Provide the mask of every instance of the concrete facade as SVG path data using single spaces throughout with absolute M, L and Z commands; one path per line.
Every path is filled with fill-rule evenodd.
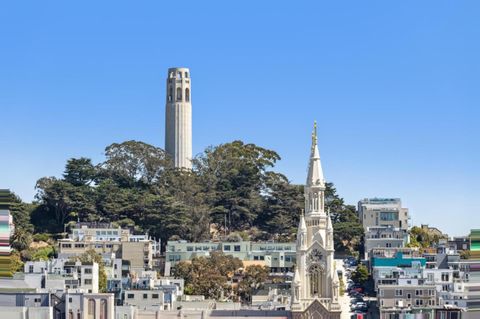
M 409 226 L 409 213 L 407 208 L 403 208 L 399 198 L 374 198 L 370 199 L 365 199 L 358 202 L 358 210 L 359 218 L 364 227 L 365 230 L 373 226 L 388 226 L 404 230 L 408 230 Z
M 172 159 L 175 167 L 191 169 L 192 165 L 191 163 L 192 157 L 192 117 L 191 94 L 191 83 L 190 72 L 188 68 L 170 68 L 168 71 L 165 116 L 165 149 Z
M 286 272 L 291 271 L 296 261 L 296 243 L 290 243 L 251 242 L 250 241 L 234 242 L 215 242 L 193 243 L 185 241 L 168 241 L 166 249 L 166 262 L 174 266 L 181 261 L 187 261 L 197 257 L 205 257 L 209 256 L 211 252 L 222 252 L 226 255 L 236 257 L 245 262 L 250 261 L 256 264 L 264 265 L 270 268 L 271 272 Z

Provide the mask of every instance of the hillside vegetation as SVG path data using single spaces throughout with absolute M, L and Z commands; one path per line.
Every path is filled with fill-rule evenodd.
M 73 158 L 67 161 L 62 178 L 42 177 L 36 184 L 36 201 L 32 204 L 24 203 L 16 196 L 12 211 L 16 227 L 13 245 L 19 251 L 29 251 L 33 240 L 32 234 L 37 234 L 36 241 L 49 243 L 68 229 L 69 225 L 77 221 L 86 222 L 110 222 L 117 226 L 130 227 L 139 232 L 147 232 L 153 237 L 161 239 L 164 245 L 169 238 L 179 238 L 191 241 L 203 241 L 226 234 L 254 240 L 294 241 L 299 216 L 304 206 L 303 186 L 292 184 L 286 176 L 274 171 L 275 163 L 281 158 L 276 152 L 256 145 L 237 141 L 208 148 L 194 159 L 192 171 L 175 169 L 164 150 L 139 141 L 127 141 L 119 144 L 115 143 L 105 148 L 105 161 L 95 164 L 88 158 Z M 354 206 L 346 205 L 332 183 L 327 183 L 326 206 L 331 212 L 335 230 L 335 249 L 351 251 L 360 241 L 364 231 L 358 221 Z M 26 259 L 33 258 L 31 252 L 21 255 Z M 52 253 L 48 248 L 44 248 L 46 257 Z

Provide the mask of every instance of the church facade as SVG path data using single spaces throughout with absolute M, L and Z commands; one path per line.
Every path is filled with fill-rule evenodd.
M 330 216 L 325 210 L 324 196 L 325 190 L 325 182 L 318 149 L 317 140 L 316 123 L 312 137 L 312 143 L 307 180 L 305 188 L 305 212 L 301 216 L 297 234 L 297 264 L 292 285 L 292 301 L 291 310 L 293 319 L 340 319 L 341 309 L 339 303 L 339 280 L 334 261 L 333 226 Z

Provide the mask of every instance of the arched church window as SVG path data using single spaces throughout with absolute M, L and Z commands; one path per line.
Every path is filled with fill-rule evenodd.
M 309 270 L 310 286 L 310 295 L 313 296 L 321 296 L 323 292 L 322 293 L 323 277 L 323 272 L 322 268 L 318 265 L 317 266 L 316 264 L 311 266 Z
M 88 313 L 88 318 L 95 318 L 95 311 L 96 313 L 95 304 L 95 300 L 93 299 L 89 299 L 88 302 L 88 310 L 87 315 Z
M 179 86 L 176 91 L 176 99 L 177 101 L 181 101 L 182 99 L 182 90 Z
M 107 319 L 108 317 L 108 304 L 106 299 L 102 299 L 100 303 L 100 319 Z
M 185 91 L 185 98 L 186 102 L 189 102 L 190 100 L 190 92 L 189 88 L 186 88 Z

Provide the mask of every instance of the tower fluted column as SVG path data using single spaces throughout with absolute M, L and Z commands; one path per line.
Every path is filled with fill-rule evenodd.
M 166 100 L 165 119 L 166 123 L 165 128 L 165 149 L 172 159 L 175 167 L 190 169 L 192 166 L 191 162 L 192 158 L 192 117 L 191 94 L 191 83 L 190 72 L 188 68 L 170 68 L 168 71 Z

